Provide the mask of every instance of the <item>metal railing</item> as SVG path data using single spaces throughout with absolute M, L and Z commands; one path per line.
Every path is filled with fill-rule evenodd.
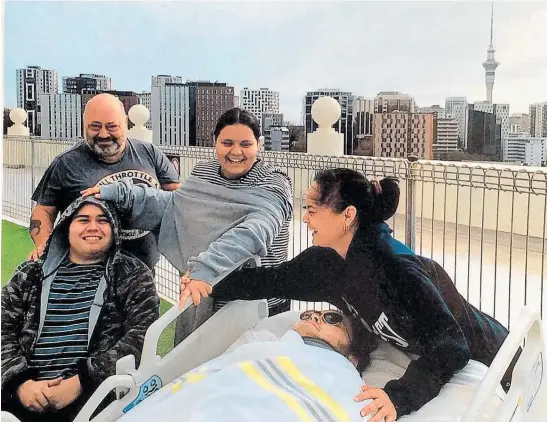
M 399 207 L 395 215 L 388 223 L 394 231 L 393 235 L 413 248 L 418 254 L 433 258 L 441 264 L 452 278 L 461 294 L 473 304 L 508 325 L 517 317 L 521 307 L 526 304 L 542 312 L 547 311 L 547 294 L 544 288 L 547 275 L 546 257 L 547 209 L 547 171 L 543 169 L 485 163 L 480 164 L 381 158 L 353 156 L 329 157 L 287 152 L 263 152 L 262 159 L 285 170 L 293 182 L 294 210 L 289 247 L 289 258 L 311 245 L 311 238 L 303 221 L 302 198 L 317 171 L 324 168 L 345 167 L 360 171 L 368 177 L 379 178 L 394 176 L 400 179 L 401 195 Z M 74 140 L 47 140 L 39 138 L 6 137 L 4 143 L 3 215 L 27 224 L 32 208 L 30 197 L 45 170 L 54 157 L 74 144 Z M 214 150 L 210 148 L 188 147 L 161 148 L 167 155 L 176 157 L 180 160 L 181 180 L 185 180 L 196 163 L 214 157 Z M 156 270 L 158 292 L 170 301 L 177 301 L 179 285 L 176 271 L 162 258 Z M 296 308 L 325 305 L 293 302 Z

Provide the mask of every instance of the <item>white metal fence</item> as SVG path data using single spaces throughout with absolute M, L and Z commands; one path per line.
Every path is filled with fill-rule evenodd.
M 459 291 L 473 304 L 508 325 L 517 317 L 521 307 L 526 304 L 543 312 L 547 311 L 547 294 L 544 290 L 547 273 L 546 244 L 547 222 L 547 169 L 542 169 L 492 164 L 458 163 L 350 156 L 328 157 L 286 152 L 264 152 L 263 159 L 284 169 L 292 180 L 295 205 L 295 214 L 291 225 L 290 258 L 312 244 L 305 225 L 301 223 L 303 213 L 301 199 L 318 169 L 333 167 L 346 167 L 359 170 L 369 177 L 381 178 L 394 175 L 400 179 L 401 197 L 399 208 L 395 216 L 388 222 L 394 231 L 394 236 L 413 248 L 417 253 L 437 260 L 452 277 Z M 37 138 L 4 137 L 4 173 L 2 206 L 4 215 L 26 224 L 29 220 L 32 207 L 31 194 L 47 167 L 54 157 L 74 144 L 75 140 L 53 140 Z M 179 157 L 182 181 L 187 177 L 196 163 L 213 157 L 213 149 L 193 147 L 162 148 L 166 154 Z M 178 296 L 178 278 L 173 268 L 162 258 L 157 269 L 157 284 L 159 293 L 173 302 Z M 294 302 L 294 307 L 324 306 Z

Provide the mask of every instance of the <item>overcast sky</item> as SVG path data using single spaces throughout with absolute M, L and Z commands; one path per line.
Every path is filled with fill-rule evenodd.
M 61 90 L 61 77 L 87 73 L 105 74 L 111 77 L 114 90 L 150 91 L 151 75 L 168 74 L 185 78 L 227 82 L 237 89 L 267 87 L 280 92 L 281 110 L 289 120 L 299 122 L 304 92 L 321 88 L 338 88 L 371 98 L 381 91 L 396 90 L 413 95 L 420 107 L 443 103 L 447 96 L 467 96 L 470 102 L 486 99 L 483 66 L 489 41 L 491 3 L 481 2 L 213 2 L 24 2 L 6 1 L 5 6 L 5 34 L 4 69 L 5 106 L 16 107 L 15 70 L 31 64 L 57 70 Z M 530 103 L 547 101 L 547 2 L 520 2 L 496 2 L 494 8 L 494 36 L 495 58 L 499 61 L 494 88 L 494 102 L 509 102 L 511 112 L 526 112 Z

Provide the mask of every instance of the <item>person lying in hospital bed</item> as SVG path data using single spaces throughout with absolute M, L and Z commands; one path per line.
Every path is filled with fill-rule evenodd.
M 335 310 L 321 311 L 310 310 L 301 314 L 300 319 L 289 331 L 278 340 L 269 339 L 243 344 L 179 377 L 128 412 L 118 421 L 125 422 L 153 420 L 170 421 L 255 421 L 260 418 L 261 422 L 270 421 L 362 421 L 360 414 L 362 403 L 354 401 L 355 394 L 362 386 L 360 372 L 370 362 L 370 354 L 376 345 L 375 338 L 341 313 Z

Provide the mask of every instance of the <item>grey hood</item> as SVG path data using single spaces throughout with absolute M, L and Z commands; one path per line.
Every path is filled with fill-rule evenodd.
M 92 196 L 87 197 L 81 197 L 77 199 L 71 204 L 67 208 L 61 215 L 58 222 L 48 240 L 43 254 L 40 259 L 43 272 L 46 277 L 57 269 L 69 252 L 68 236 L 69 226 L 73 217 L 80 208 L 87 204 L 93 204 L 102 208 L 111 223 L 113 240 L 112 248 L 110 252 L 110 259 L 119 251 L 121 246 L 120 229 L 120 225 L 118 217 L 114 207 L 107 202 L 98 199 Z

